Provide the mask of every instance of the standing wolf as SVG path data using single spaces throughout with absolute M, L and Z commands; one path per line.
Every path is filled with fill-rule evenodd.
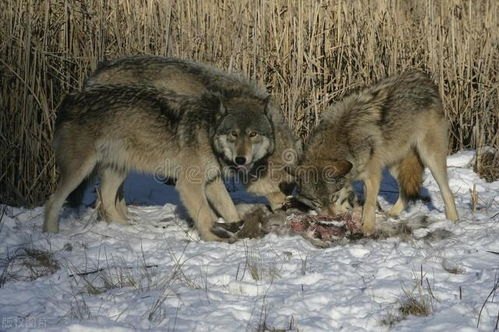
M 237 99 L 255 98 L 256 101 L 269 98 L 267 92 L 258 88 L 254 83 L 240 76 L 226 73 L 210 66 L 181 59 L 155 56 L 137 56 L 119 59 L 109 62 L 100 64 L 98 69 L 87 79 L 84 89 L 88 89 L 95 85 L 114 84 L 138 84 L 151 85 L 160 90 L 170 90 L 183 95 L 198 96 L 208 91 L 220 94 L 223 102 L 229 102 L 237 107 Z M 249 192 L 267 197 L 272 209 L 280 208 L 285 201 L 287 189 L 294 183 L 294 178 L 286 171 L 290 168 L 295 167 L 301 151 L 301 144 L 295 137 L 276 106 L 270 105 L 270 112 L 275 135 L 275 151 L 267 151 L 265 158 L 258 159 L 252 156 L 255 147 L 249 133 L 237 133 L 237 123 L 248 121 L 252 114 L 238 113 L 238 118 L 233 118 L 234 129 L 225 138 L 220 140 L 220 148 L 225 152 L 223 160 L 227 169 L 237 169 L 239 174 L 242 174 L 241 180 Z
M 243 113 L 248 115 L 248 119 L 237 128 L 237 135 L 248 135 L 254 150 L 246 157 L 258 160 L 273 150 L 272 124 L 265 111 L 268 100 L 245 99 L 240 98 L 221 103 L 219 96 L 209 93 L 196 97 L 185 96 L 148 86 L 130 86 L 109 85 L 93 87 L 78 94 L 67 96 L 58 111 L 54 139 L 56 161 L 60 171 L 60 177 L 57 189 L 47 202 L 45 212 L 44 231 L 58 232 L 58 214 L 67 196 L 73 191 L 94 171 L 98 173 L 101 179 L 100 191 L 101 203 L 105 219 L 127 224 L 126 210 L 117 193 L 127 174 L 131 170 L 156 174 L 177 179 L 176 188 L 202 239 L 207 240 L 222 240 L 213 229 L 217 216 L 214 210 L 228 222 L 239 222 L 239 216 L 221 178 L 220 154 L 226 156 L 225 141 L 232 140 L 232 121 Z
M 299 168 L 302 172 L 298 180 L 300 200 L 316 209 L 327 208 L 338 199 L 353 180 L 362 180 L 364 184 L 365 201 L 362 214 L 363 230 L 364 234 L 372 234 L 375 227 L 375 213 L 377 196 L 384 167 L 388 167 L 392 175 L 397 179 L 400 190 L 399 198 L 390 211 L 390 215 L 397 216 L 405 207 L 408 199 L 419 194 L 424 166 L 428 167 L 438 184 L 445 204 L 446 218 L 455 221 L 458 217 L 453 196 L 448 184 L 446 161 L 447 151 L 447 125 L 437 87 L 423 72 L 411 71 L 381 81 L 371 87 L 349 96 L 334 105 L 322 115 L 322 121 L 311 136 Z

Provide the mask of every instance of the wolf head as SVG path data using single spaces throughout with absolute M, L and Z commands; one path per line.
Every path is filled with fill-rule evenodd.
M 326 161 L 320 160 L 314 163 L 307 163 L 301 162 L 294 172 L 297 182 L 297 199 L 306 205 L 318 212 L 327 212 L 332 214 L 345 212 L 354 207 L 356 198 L 350 181 L 347 176 L 353 166 L 348 160 Z
M 216 152 L 226 163 L 239 169 L 249 170 L 253 167 L 254 163 L 273 153 L 275 143 L 273 125 L 268 111 L 269 107 L 269 98 L 264 99 L 243 97 L 237 97 L 224 101 L 224 111 L 220 113 L 216 126 L 214 138 L 214 148 Z

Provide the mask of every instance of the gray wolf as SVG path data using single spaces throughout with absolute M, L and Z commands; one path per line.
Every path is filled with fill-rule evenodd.
M 223 102 L 229 102 L 235 105 L 239 99 L 255 98 L 256 101 L 270 98 L 267 92 L 261 89 L 249 80 L 239 75 L 226 73 L 209 65 L 176 58 L 171 58 L 156 56 L 137 56 L 123 58 L 101 63 L 95 72 L 88 77 L 85 83 L 84 89 L 88 89 L 97 84 L 141 84 L 153 86 L 160 90 L 170 90 L 183 95 L 198 96 L 207 91 L 220 94 Z M 219 148 L 224 152 L 222 158 L 226 175 L 238 174 L 241 181 L 245 185 L 248 192 L 266 197 L 272 209 L 281 207 L 294 184 L 294 178 L 289 174 L 288 169 L 296 166 L 298 158 L 301 153 L 301 143 L 293 134 L 279 110 L 271 101 L 269 107 L 273 125 L 275 142 L 273 152 L 269 146 L 254 146 L 251 139 L 244 137 L 239 133 L 228 135 L 226 140 L 221 140 Z M 241 121 L 245 122 L 250 115 L 240 111 L 237 116 L 233 118 L 233 126 Z
M 375 210 L 383 168 L 387 167 L 398 183 L 400 187 L 398 200 L 388 213 L 396 217 L 406 206 L 407 200 L 419 194 L 424 166 L 428 167 L 439 186 L 445 205 L 446 218 L 454 221 L 458 219 L 453 195 L 449 187 L 446 163 L 448 141 L 447 136 L 448 124 L 444 117 L 443 106 L 436 86 L 427 75 L 419 71 L 410 71 L 380 81 L 372 86 L 346 97 L 324 112 L 320 123 L 311 135 L 298 169 L 299 200 L 317 209 L 327 209 L 334 210 L 334 203 L 347 193 L 353 180 L 363 180 L 365 199 L 362 214 L 363 232 L 368 235 L 373 233 L 375 226 Z
M 255 150 L 243 156 L 251 160 L 263 157 L 273 147 L 272 126 L 269 115 L 264 110 L 268 102 L 265 98 L 258 102 L 253 98 L 238 98 L 222 104 L 218 95 L 206 92 L 197 97 L 183 96 L 171 91 L 159 90 L 151 86 L 95 85 L 90 89 L 66 97 L 58 110 L 55 128 L 54 143 L 56 162 L 60 172 L 59 182 L 56 190 L 46 203 L 43 231 L 58 232 L 58 214 L 66 198 L 92 173 L 97 173 L 100 178 L 100 203 L 103 216 L 106 220 L 126 224 L 128 220 L 125 205 L 119 190 L 128 172 L 134 170 L 177 179 L 176 188 L 185 207 L 203 240 L 228 240 L 212 230 L 219 215 L 231 224 L 241 220 L 221 178 L 222 172 L 219 156 L 224 155 L 225 141 L 236 142 L 241 139 Z M 233 123 L 234 119 L 240 118 L 240 112 L 248 115 L 245 122 Z

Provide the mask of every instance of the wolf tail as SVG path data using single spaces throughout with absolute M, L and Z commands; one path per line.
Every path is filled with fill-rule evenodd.
M 405 196 L 409 200 L 418 198 L 422 182 L 422 178 L 424 169 L 424 166 L 419 156 L 415 150 L 411 150 L 411 151 L 400 163 L 398 169 L 398 180 L 401 191 Z

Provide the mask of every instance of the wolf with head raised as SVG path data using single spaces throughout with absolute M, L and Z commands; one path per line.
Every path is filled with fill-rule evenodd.
M 239 174 L 239 178 L 249 192 L 266 197 L 272 209 L 276 209 L 282 206 L 294 183 L 294 177 L 287 171 L 296 165 L 298 158 L 301 153 L 301 143 L 296 138 L 285 121 L 280 111 L 271 101 L 268 105 L 274 131 L 275 144 L 262 144 L 260 140 L 255 139 L 253 130 L 239 130 L 239 124 L 250 121 L 251 113 L 245 113 L 243 108 L 231 117 L 232 128 L 227 120 L 227 134 L 217 143 L 221 152 L 220 157 L 225 166 L 226 173 Z M 223 102 L 228 102 L 237 108 L 238 99 L 246 101 L 253 99 L 258 106 L 261 100 L 270 100 L 269 94 L 249 80 L 238 75 L 224 72 L 209 65 L 181 59 L 156 56 L 134 56 L 101 63 L 96 71 L 89 76 L 85 83 L 84 89 L 88 89 L 95 85 L 112 84 L 141 84 L 153 86 L 160 90 L 170 90 L 182 95 L 198 96 L 208 91 L 220 94 Z M 265 108 L 261 107 L 262 113 Z
M 243 154 L 248 159 L 247 163 L 266 157 L 273 149 L 274 144 L 272 123 L 266 110 L 268 100 L 242 97 L 222 102 L 219 95 L 208 92 L 195 96 L 187 96 L 163 89 L 159 90 L 151 86 L 95 85 L 90 89 L 66 97 L 58 110 L 54 138 L 54 149 L 60 176 L 57 188 L 46 204 L 43 231 L 58 232 L 58 214 L 65 200 L 90 174 L 95 173 L 100 177 L 100 210 L 106 220 L 126 224 L 128 220 L 127 210 L 119 191 L 129 170 L 155 174 L 164 178 L 176 178 L 176 188 L 185 207 L 203 240 L 233 240 L 231 234 L 214 226 L 218 215 L 230 223 L 237 223 L 240 219 L 236 209 L 222 181 L 222 169 L 219 156 L 227 153 L 224 149 L 232 142 L 238 142 L 239 136 L 244 136 L 247 144 L 259 147 L 247 155 Z M 234 125 L 234 118 L 239 118 L 242 112 L 246 115 L 245 121 L 238 121 Z
M 336 103 L 322 114 L 321 122 L 311 135 L 298 169 L 298 199 L 317 210 L 333 210 L 336 202 L 349 196 L 347 192 L 351 190 L 351 182 L 355 180 L 363 180 L 365 199 L 362 214 L 363 232 L 369 235 L 375 231 L 375 213 L 377 197 L 384 167 L 388 167 L 390 172 L 398 181 L 400 194 L 397 201 L 390 211 L 389 215 L 398 216 L 404 209 L 408 199 L 418 195 L 420 189 L 424 167 L 428 167 L 439 186 L 445 205 L 446 218 L 454 221 L 458 219 L 453 195 L 449 187 L 446 163 L 448 141 L 447 134 L 448 125 L 444 115 L 442 103 L 436 86 L 427 75 L 419 71 L 409 71 L 400 75 L 387 78 Z

